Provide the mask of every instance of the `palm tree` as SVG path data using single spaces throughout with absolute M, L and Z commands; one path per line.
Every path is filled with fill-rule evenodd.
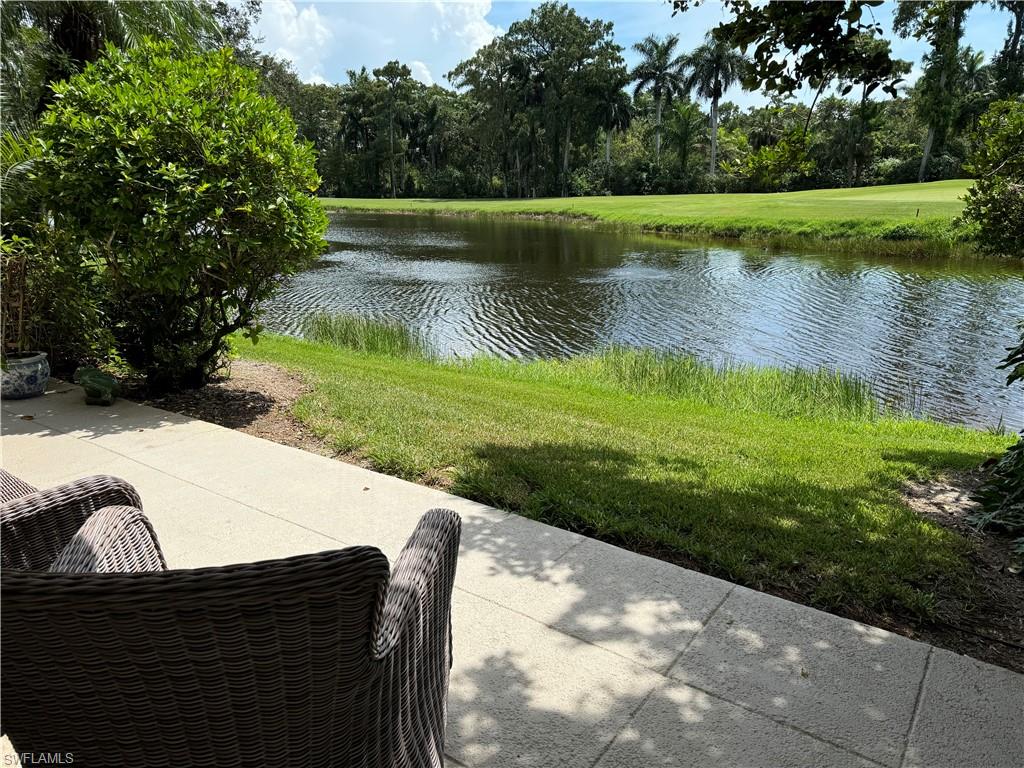
M 670 118 L 667 123 L 667 135 L 670 141 L 675 147 L 679 162 L 681 171 L 685 174 L 689 165 L 691 151 L 699 138 L 704 127 L 704 116 L 696 105 L 689 101 L 677 103 L 674 107 Z
M 634 98 L 638 98 L 643 92 L 650 92 L 655 106 L 655 153 L 656 163 L 660 163 L 662 118 L 663 108 L 684 91 L 685 71 L 684 73 L 685 55 L 674 55 L 679 39 L 677 35 L 668 35 L 660 40 L 655 35 L 650 35 L 632 47 L 642 58 L 632 71 L 631 78 L 636 84 L 634 88 Z
M 711 149 L 710 156 L 710 175 L 715 176 L 717 161 L 718 104 L 724 92 L 738 82 L 748 64 L 748 60 L 728 43 L 718 39 L 709 33 L 705 42 L 685 57 L 684 64 L 689 73 L 685 80 L 685 89 L 686 93 L 695 92 L 697 96 L 711 101 L 710 126 Z
M 623 83 L 611 81 L 600 94 L 599 110 L 599 119 L 601 128 L 605 131 L 605 159 L 606 169 L 610 167 L 612 138 L 616 131 L 625 131 L 630 126 L 633 116 L 633 107 L 628 95 L 622 88 Z
M 88 63 L 96 60 L 106 44 L 111 43 L 120 48 L 133 48 L 145 35 L 172 41 L 178 44 L 211 47 L 219 43 L 222 36 L 210 6 L 190 0 L 52 0 L 46 3 L 27 0 L 5 0 L 0 8 L 0 26 L 5 40 L 23 42 L 22 33 L 29 29 L 40 32 L 42 46 L 30 53 L 43 56 L 44 83 L 65 79 L 78 72 Z M 36 106 L 37 116 L 53 98 L 48 88 L 44 88 Z M 5 44 L 5 75 L 9 50 Z
M 967 94 L 987 91 L 992 85 L 991 69 L 985 65 L 985 54 L 979 51 L 975 51 L 969 46 L 960 51 L 961 83 Z
M 979 119 L 991 102 L 996 99 L 995 83 L 993 75 L 993 66 L 985 64 L 985 55 L 981 52 L 976 52 L 968 45 L 960 51 L 960 70 L 957 81 L 960 92 L 952 127 L 959 133 L 975 130 Z

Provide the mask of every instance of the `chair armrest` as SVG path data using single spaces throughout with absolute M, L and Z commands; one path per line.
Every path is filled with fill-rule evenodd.
M 110 506 L 95 512 L 81 527 L 49 568 L 49 572 L 70 573 L 134 573 L 166 570 L 166 562 L 151 524 L 139 509 L 127 506 Z
M 424 514 L 396 562 L 377 622 L 373 650 L 376 660 L 385 659 L 398 648 L 412 643 L 432 645 L 434 637 L 442 633 L 449 667 L 450 661 L 451 630 L 450 625 L 451 601 L 461 530 L 461 519 L 454 511 L 434 508 Z
M 128 506 L 141 509 L 141 500 L 136 490 L 126 481 L 111 476 L 99 475 L 74 481 L 17 498 L 0 506 L 0 564 L 4 568 L 43 571 L 47 569 L 89 517 L 98 510 L 110 506 Z

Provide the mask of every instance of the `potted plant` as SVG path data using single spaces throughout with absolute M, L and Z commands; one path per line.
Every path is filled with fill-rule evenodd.
M 27 351 L 23 349 L 26 335 L 24 331 L 25 301 L 25 265 L 23 259 L 6 260 L 6 279 L 3 324 L 9 328 L 13 325 L 14 335 L 12 346 L 15 350 L 5 352 L 0 363 L 0 395 L 4 399 L 18 399 L 38 396 L 44 392 L 50 375 L 50 369 L 46 353 L 39 351 Z M 8 339 L 6 331 L 3 336 Z
M 42 394 L 45 390 L 50 374 L 50 369 L 46 353 L 38 351 L 24 351 L 4 354 L 2 365 L 0 393 L 3 399 L 18 399 L 34 397 Z

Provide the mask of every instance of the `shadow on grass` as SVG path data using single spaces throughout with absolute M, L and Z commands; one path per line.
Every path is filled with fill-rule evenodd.
M 891 478 L 877 477 L 867 484 L 846 486 L 812 482 L 780 472 L 737 487 L 720 478 L 709 478 L 707 469 L 694 461 L 670 456 L 640 457 L 626 450 L 597 444 L 537 443 L 521 446 L 490 444 L 477 447 L 472 467 L 458 478 L 453 492 L 562 528 L 768 592 L 857 617 L 891 611 L 923 618 L 941 610 L 943 601 L 963 596 L 967 578 L 962 557 L 966 545 L 957 535 L 921 519 L 902 504 Z M 971 462 L 968 454 L 916 452 L 890 458 L 921 471 Z
M 897 765 L 904 750 L 928 648 L 878 629 L 815 612 L 656 560 L 636 557 L 606 541 L 714 573 L 739 572 L 751 586 L 832 607 L 911 604 L 944 577 L 951 551 L 896 502 L 884 482 L 857 488 L 829 488 L 783 476 L 735 491 L 709 487 L 710 478 L 697 463 L 661 458 L 642 460 L 627 450 L 592 444 L 537 443 L 523 447 L 489 444 L 477 448 L 474 469 L 461 478 L 456 491 L 558 526 L 535 526 L 514 515 L 497 522 L 466 518 L 459 572 L 455 611 L 456 647 L 450 700 L 449 749 L 465 765 L 697 766 L 758 765 L 859 765 L 862 758 Z M 880 504 L 893 505 L 890 514 L 871 512 Z M 582 537 L 558 528 L 574 530 L 605 541 Z

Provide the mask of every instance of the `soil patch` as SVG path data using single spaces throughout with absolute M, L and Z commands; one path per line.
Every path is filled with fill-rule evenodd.
M 293 415 L 292 409 L 298 399 L 312 390 L 301 376 L 270 364 L 236 359 L 231 363 L 227 373 L 200 389 L 179 391 L 140 401 L 146 404 L 241 431 L 265 439 L 332 457 L 337 454 Z

